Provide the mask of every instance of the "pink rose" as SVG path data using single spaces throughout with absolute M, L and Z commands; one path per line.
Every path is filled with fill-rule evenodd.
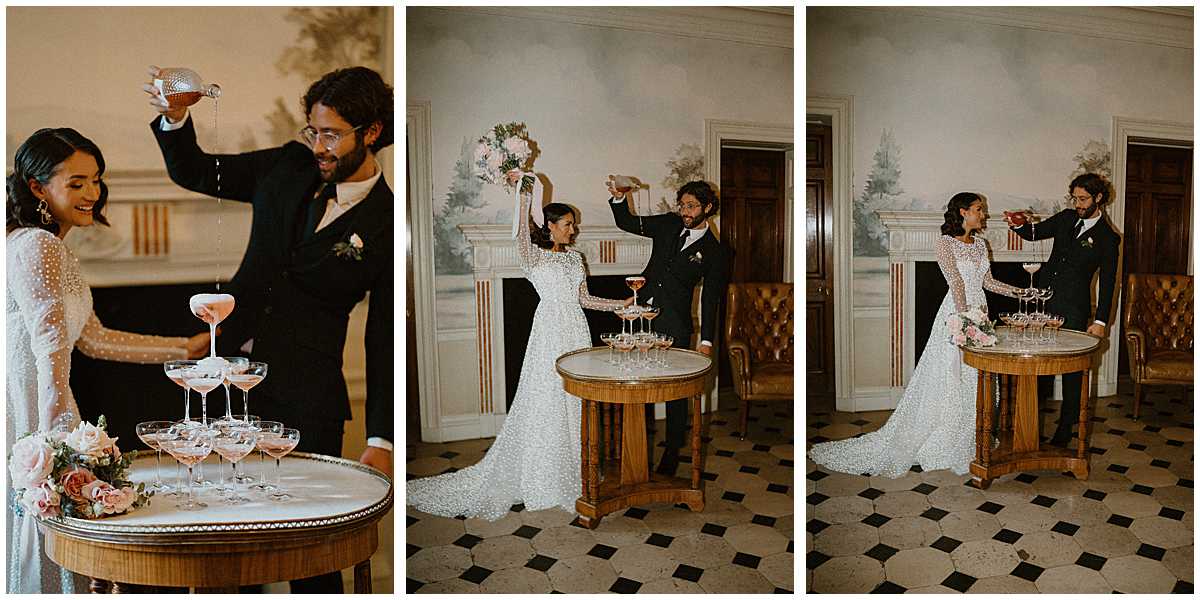
M 73 501 L 78 501 L 89 500 L 84 495 L 83 488 L 97 479 L 91 471 L 78 467 L 60 476 L 60 484 L 63 488 L 63 493 Z
M 78 453 L 96 458 L 114 454 L 115 438 L 110 438 L 104 430 L 88 422 L 82 422 L 66 436 L 66 443 Z
M 30 488 L 45 480 L 50 474 L 53 468 L 53 450 L 42 436 L 35 434 L 20 439 L 13 446 L 9 463 L 10 477 L 15 488 Z
M 49 481 L 44 481 L 23 491 L 21 501 L 23 507 L 36 516 L 44 519 L 60 515 L 60 497 Z
M 82 489 L 83 496 L 92 504 L 93 512 L 98 516 L 125 512 L 133 503 L 136 499 L 136 493 L 131 487 L 127 487 L 118 489 L 103 481 L 97 480 L 85 485 Z
M 503 146 L 507 152 L 515 155 L 519 158 L 523 159 L 527 157 L 529 153 L 528 143 L 524 139 L 514 136 L 508 138 L 504 141 Z
M 956 334 L 953 336 L 953 340 L 956 345 L 962 346 L 966 341 L 966 337 L 962 334 Z
M 967 327 L 965 332 L 967 336 L 973 339 L 978 339 L 978 334 L 979 336 L 980 331 L 975 325 L 971 325 Z

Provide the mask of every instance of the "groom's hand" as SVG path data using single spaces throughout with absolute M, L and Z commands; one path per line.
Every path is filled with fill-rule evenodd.
M 608 193 L 614 198 L 622 198 L 630 192 L 621 193 L 616 190 L 612 179 L 607 179 L 605 183 Z
M 171 109 L 168 102 L 162 95 L 158 88 L 153 85 L 153 81 L 159 72 L 159 67 L 152 65 L 148 67 L 148 74 L 150 78 L 150 83 L 143 84 L 142 89 L 151 97 L 150 104 L 154 109 L 165 116 L 171 124 L 180 122 L 185 118 L 187 111 L 186 107 Z
M 698 349 L 698 351 L 706 356 L 712 356 L 712 346 L 710 345 L 701 344 Z
M 1087 329 L 1087 333 L 1097 336 L 1102 338 L 1106 336 L 1106 327 L 1098 323 L 1092 323 Z
M 392 452 L 373 446 L 368 446 L 360 457 L 359 462 L 377 469 L 385 473 L 388 477 L 392 477 Z

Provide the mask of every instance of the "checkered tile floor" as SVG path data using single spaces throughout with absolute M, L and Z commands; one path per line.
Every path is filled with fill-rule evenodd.
M 793 406 L 777 403 L 755 405 L 746 441 L 737 439 L 738 416 L 736 404 L 704 416 L 706 508 L 698 514 L 670 504 L 649 504 L 605 516 L 597 529 L 589 531 L 575 524 L 575 515 L 559 509 L 532 512 L 519 505 L 497 522 L 437 517 L 407 507 L 406 544 L 407 593 L 773 593 L 790 593 L 794 590 L 793 551 L 794 485 L 793 478 Z M 481 459 L 492 438 L 442 444 L 416 444 L 407 446 L 406 479 L 437 474 L 469 466 Z M 662 453 L 663 422 L 657 422 L 655 462 Z M 692 466 L 683 462 L 677 475 L 684 476 Z
M 958 476 L 949 471 L 921 472 L 918 466 L 899 479 L 830 473 L 806 459 L 806 591 L 828 593 L 865 592 L 1082 593 L 1193 593 L 1193 390 L 1153 387 L 1143 399 L 1140 421 L 1132 421 L 1132 393 L 1100 398 L 1096 404 L 1091 439 L 1091 477 L 1083 481 L 1052 470 L 1013 474 L 996 479 L 986 491 L 967 486 L 969 475 Z M 880 428 L 891 412 L 843 413 L 811 408 L 807 416 L 806 448 L 817 442 L 856 436 Z M 1043 410 L 1042 432 L 1054 431 L 1058 402 Z

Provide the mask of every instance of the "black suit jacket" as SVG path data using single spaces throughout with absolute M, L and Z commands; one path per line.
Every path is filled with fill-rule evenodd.
M 303 230 L 308 206 L 321 181 L 310 149 L 295 141 L 279 147 L 232 155 L 209 155 L 199 148 L 191 118 L 178 130 L 162 132 L 157 117 L 151 124 L 171 179 L 181 187 L 204 194 L 253 204 L 252 228 L 245 255 L 227 290 L 236 297 L 237 307 L 224 324 L 217 344 L 222 355 L 244 354 L 237 349 L 253 337 L 252 359 L 269 363 L 268 375 L 251 396 L 251 411 L 264 417 L 280 415 L 304 422 L 346 420 L 352 418 L 341 365 L 350 311 L 370 291 L 366 333 L 366 436 L 393 439 L 393 193 L 382 176 L 363 200 L 337 219 L 306 239 Z M 333 246 L 350 238 L 355 233 L 363 242 L 362 261 L 335 256 Z
M 610 200 L 609 204 L 618 227 L 626 232 L 653 239 L 651 257 L 642 274 L 647 279 L 644 287 L 638 292 L 640 302 L 653 297 L 654 303 L 661 311 L 654 324 L 656 330 L 681 332 L 685 338 L 681 340 L 675 334 L 677 345 L 690 347 L 690 337 L 693 332 L 691 309 L 695 286 L 703 279 L 704 285 L 701 297 L 701 340 L 716 341 L 717 323 L 729 276 L 729 253 L 709 230 L 699 239 L 681 252 L 676 252 L 678 240 L 684 228 L 682 220 L 678 215 L 671 213 L 647 216 L 635 216 L 630 213 L 627 201 L 615 203 Z
M 1039 280 L 1055 291 L 1048 304 L 1055 306 L 1069 307 L 1082 312 L 1086 322 L 1091 323 L 1091 280 L 1099 269 L 1099 289 L 1094 319 L 1112 324 L 1111 309 L 1114 298 L 1115 281 L 1120 242 L 1120 238 L 1103 216 L 1093 227 L 1087 230 L 1077 239 L 1073 235 L 1078 216 L 1074 210 L 1067 209 L 1035 225 L 1027 224 L 1013 230 L 1025 240 L 1054 239 L 1053 249 L 1047 262 L 1038 273 Z

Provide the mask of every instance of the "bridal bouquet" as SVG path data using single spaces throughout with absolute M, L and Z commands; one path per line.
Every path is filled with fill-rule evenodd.
M 974 307 L 963 312 L 950 315 L 947 319 L 946 323 L 950 333 L 951 342 L 960 347 L 987 347 L 994 346 L 997 340 L 993 323 L 988 319 L 985 311 L 980 307 Z
M 147 504 L 152 494 L 144 492 L 144 484 L 140 483 L 135 487 L 125 477 L 131 458 L 123 455 L 116 444 L 117 439 L 107 436 L 105 416 L 101 416 L 96 425 L 83 421 L 70 432 L 57 428 L 48 433 L 39 431 L 26 434 L 14 443 L 9 460 L 9 472 L 15 491 L 15 511 L 19 514 L 25 509 L 41 519 L 63 516 L 87 519 L 95 519 L 124 512 Z
M 513 122 L 505 124 L 497 124 L 489 132 L 479 139 L 473 155 L 473 166 L 475 175 L 485 182 L 492 184 L 502 184 L 510 192 L 516 184 L 508 176 L 509 171 L 522 170 L 532 155 L 526 125 L 522 123 Z M 525 175 L 521 182 L 521 192 L 532 192 L 533 178 Z

